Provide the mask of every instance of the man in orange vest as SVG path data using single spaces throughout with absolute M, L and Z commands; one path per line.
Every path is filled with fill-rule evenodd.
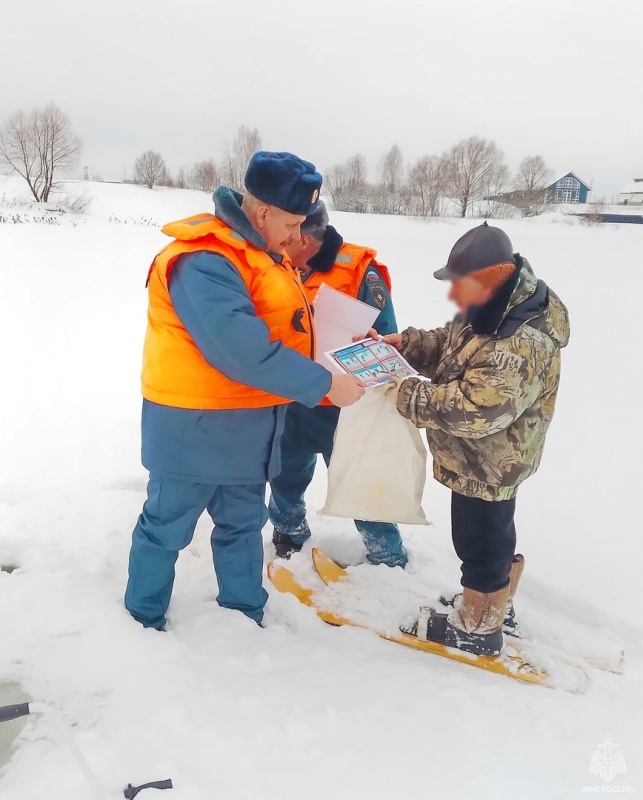
M 294 265 L 301 271 L 308 300 L 312 303 L 322 283 L 369 304 L 380 311 L 374 326 L 380 335 L 396 333 L 397 327 L 390 291 L 391 286 L 388 269 L 374 258 L 378 255 L 374 249 L 346 243 L 330 223 L 325 205 L 321 202 L 301 226 L 301 238 L 285 248 Z M 327 400 L 313 409 L 301 403 L 293 403 L 288 409 L 282 444 L 282 472 L 271 480 L 270 518 L 274 527 L 273 540 L 278 557 L 289 558 L 292 553 L 299 551 L 311 533 L 306 517 L 305 492 L 313 477 L 318 454 L 322 454 L 327 466 L 332 452 L 334 435 L 340 410 Z M 356 520 L 355 524 L 363 539 L 369 563 L 404 567 L 408 560 L 397 525 Z
M 222 185 L 214 192 L 215 214 L 202 214 L 172 223 L 162 229 L 174 240 L 157 255 L 148 274 L 149 304 L 143 366 L 142 461 L 150 473 L 148 497 L 133 534 L 125 603 L 132 616 L 145 626 L 164 630 L 178 552 L 190 543 L 199 518 L 206 508 L 215 524 L 211 540 L 221 606 L 240 610 L 260 624 L 267 595 L 262 586 L 263 549 L 261 530 L 266 521 L 265 483 L 280 471 L 279 444 L 289 401 L 294 400 L 313 408 L 327 395 L 337 406 L 351 405 L 365 392 L 352 376 L 335 376 L 314 361 L 315 347 L 311 310 L 299 276 L 281 250 L 300 239 L 300 225 L 317 205 L 322 178 L 313 165 L 289 153 L 258 153 L 252 157 L 245 179 L 247 193 L 243 196 Z

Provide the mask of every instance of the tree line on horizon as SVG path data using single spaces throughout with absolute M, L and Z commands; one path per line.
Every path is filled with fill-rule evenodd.
M 488 217 L 509 216 L 515 208 L 524 216 L 535 216 L 549 209 L 553 201 L 549 189 L 553 175 L 540 155 L 525 157 L 512 177 L 503 153 L 493 140 L 472 136 L 459 142 L 440 155 L 426 155 L 407 165 L 400 147 L 395 144 L 381 157 L 375 181 L 369 179 L 367 161 L 363 154 L 356 154 L 324 172 L 325 187 L 337 211 L 434 217 L 457 210 L 462 217 L 478 212 Z M 0 128 L 0 161 L 25 179 L 34 198 L 39 202 L 47 202 L 59 176 L 77 165 L 82 142 L 74 132 L 70 118 L 55 104 L 49 103 L 45 108 L 12 114 Z M 149 187 L 160 186 L 210 191 L 222 183 L 242 193 L 246 167 L 252 155 L 263 147 L 260 131 L 244 124 L 239 127 L 232 142 L 225 142 L 223 155 L 218 161 L 212 158 L 199 161 L 172 174 L 161 154 L 154 150 L 145 151 L 135 160 L 134 181 Z
M 535 216 L 547 210 L 553 201 L 549 191 L 553 175 L 540 155 L 523 158 L 515 177 L 511 175 L 502 152 L 493 141 L 473 136 L 459 142 L 440 156 L 426 155 L 406 167 L 401 149 L 395 144 L 384 154 L 379 165 L 377 180 L 369 181 L 366 157 L 359 153 L 333 166 L 324 173 L 325 187 L 336 210 L 357 213 L 393 214 L 426 217 L 441 216 L 455 205 L 463 218 L 478 204 L 484 201 L 484 216 L 505 216 L 509 213 L 508 206 L 516 209 L 524 216 Z M 244 189 L 243 180 L 249 159 L 258 150 L 262 149 L 262 137 L 257 129 L 241 125 L 231 145 L 225 143 L 223 159 L 218 162 L 212 159 L 197 162 L 190 168 L 181 168 L 173 177 L 161 155 L 156 151 L 147 151 L 137 159 L 134 169 L 135 181 L 151 188 L 155 185 L 209 191 L 222 183 L 241 193 Z

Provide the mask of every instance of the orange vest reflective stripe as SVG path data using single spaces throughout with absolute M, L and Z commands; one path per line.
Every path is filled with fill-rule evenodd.
M 292 401 L 231 380 L 207 362 L 173 308 L 168 283 L 171 271 L 178 257 L 184 254 L 205 251 L 221 255 L 235 266 L 246 285 L 257 314 L 267 325 L 271 342 L 278 340 L 308 357 L 314 358 L 314 337 L 311 312 L 300 278 L 288 261 L 278 265 L 267 252 L 254 247 L 220 219 L 210 214 L 201 214 L 168 224 L 161 230 L 175 239 L 156 256 L 148 275 L 149 303 L 142 376 L 142 394 L 148 400 L 163 405 L 189 409 L 213 410 L 268 407 Z M 300 320 L 300 331 L 293 326 L 296 319 Z
M 344 243 L 340 249 L 334 265 L 328 272 L 312 272 L 307 278 L 304 283 L 309 302 L 312 303 L 320 287 L 324 283 L 352 297 L 357 297 L 365 275 L 369 266 L 373 265 L 381 275 L 391 292 L 391 282 L 388 268 L 375 260 L 377 250 L 348 243 Z

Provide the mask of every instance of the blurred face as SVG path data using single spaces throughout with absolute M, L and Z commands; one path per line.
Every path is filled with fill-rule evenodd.
M 295 215 L 274 206 L 260 205 L 257 211 L 257 228 L 267 242 L 268 250 L 272 252 L 278 252 L 300 240 L 300 226 L 306 219 L 305 215 Z
M 453 302 L 463 314 L 466 314 L 471 306 L 479 306 L 485 304 L 492 296 L 494 292 L 492 288 L 486 287 L 470 276 L 466 276 L 452 281 L 448 297 Z
M 285 249 L 292 262 L 293 266 L 298 268 L 304 272 L 311 271 L 306 262 L 319 252 L 322 243 L 307 234 L 301 234 L 300 239 L 288 245 Z

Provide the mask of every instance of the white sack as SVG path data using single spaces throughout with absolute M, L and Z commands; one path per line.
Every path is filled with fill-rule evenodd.
M 334 448 L 328 472 L 328 494 L 322 514 L 368 521 L 414 524 L 428 524 L 421 505 L 421 501 L 425 485 L 427 452 L 418 430 L 411 422 L 400 415 L 396 407 L 397 385 L 390 382 L 381 386 L 370 388 L 357 403 L 341 411 L 335 437 Z

